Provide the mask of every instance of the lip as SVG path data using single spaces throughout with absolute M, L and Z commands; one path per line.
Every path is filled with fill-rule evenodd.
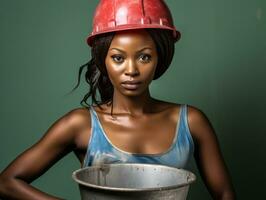
M 122 87 L 129 90 L 136 90 L 139 86 L 141 82 L 139 81 L 125 81 L 121 83 Z
M 140 84 L 140 81 L 132 80 L 133 81 L 128 80 L 127 81 L 123 81 L 122 84 Z

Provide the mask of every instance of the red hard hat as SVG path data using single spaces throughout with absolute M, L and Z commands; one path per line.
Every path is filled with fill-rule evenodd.
M 87 43 L 91 46 L 94 36 L 104 33 L 117 31 L 134 29 L 149 28 L 154 28 L 172 30 L 175 41 L 179 40 L 180 36 L 180 32 L 176 30 L 173 24 L 173 20 L 169 9 L 163 0 L 101 0 L 96 9 L 94 14 L 93 25 L 93 30 L 87 39 Z

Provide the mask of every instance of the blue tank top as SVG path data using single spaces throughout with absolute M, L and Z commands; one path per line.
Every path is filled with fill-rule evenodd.
M 188 168 L 188 164 L 193 155 L 194 151 L 194 145 L 192 137 L 189 130 L 187 119 L 187 105 L 185 104 L 181 105 L 181 109 L 179 113 L 179 119 L 176 127 L 175 136 L 171 146 L 166 152 L 158 154 L 148 154 L 132 153 L 126 152 L 114 146 L 108 138 L 103 129 L 96 112 L 91 105 L 91 108 L 90 106 L 91 124 L 92 126 L 90 139 L 89 140 L 86 154 L 84 159 L 83 166 L 84 167 L 103 164 L 124 163 L 139 163 L 158 164 L 187 169 Z

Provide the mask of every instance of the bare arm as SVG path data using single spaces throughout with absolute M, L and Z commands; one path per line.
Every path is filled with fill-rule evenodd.
M 190 106 L 188 110 L 188 122 L 190 127 L 191 133 L 194 139 L 195 143 L 195 152 L 194 156 L 200 173 L 210 193 L 214 199 L 219 200 L 236 200 L 235 194 L 231 180 L 219 147 L 219 144 L 213 128 L 212 128 L 211 124 L 203 112 L 202 112 L 196 108 Z
M 58 120 L 49 128 L 45 134 L 39 141 L 16 158 L 0 175 L 0 197 L 7 199 L 24 199 L 31 200 L 29 199 L 40 200 L 50 200 L 59 199 L 43 192 L 31 186 L 30 183 L 34 180 L 40 176 L 46 171 L 55 163 L 75 148 L 75 142 L 78 135 L 78 127 L 82 120 L 80 114 L 82 112 L 81 109 L 77 109 L 68 113 L 64 116 Z

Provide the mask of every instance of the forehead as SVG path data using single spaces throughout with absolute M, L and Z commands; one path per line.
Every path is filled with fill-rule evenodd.
M 110 48 L 114 47 L 129 48 L 133 48 L 133 49 L 145 46 L 147 46 L 151 48 L 155 48 L 155 44 L 153 40 L 147 31 L 143 29 L 139 29 L 141 30 L 129 30 L 116 32 L 116 33 L 111 43 Z

